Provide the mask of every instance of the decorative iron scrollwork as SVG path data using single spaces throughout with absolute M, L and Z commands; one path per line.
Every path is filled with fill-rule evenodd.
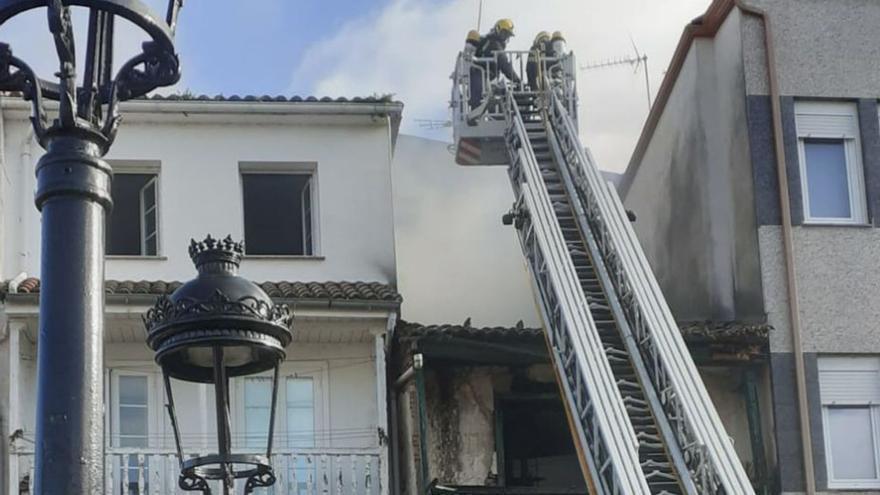
M 188 317 L 216 314 L 221 315 L 237 315 L 250 317 L 289 327 L 292 316 L 289 307 L 283 304 L 274 305 L 270 303 L 252 296 L 246 296 L 237 300 L 232 300 L 218 289 L 208 300 L 182 299 L 174 302 L 166 296 L 160 297 L 154 307 L 149 309 L 143 317 L 144 324 L 149 331 L 170 320 L 178 320 Z
M 271 469 L 269 470 L 255 473 L 248 478 L 245 485 L 244 494 L 247 495 L 252 493 L 254 489 L 259 488 L 270 487 L 274 485 L 276 481 L 276 477 Z
M 33 106 L 32 120 L 37 140 L 45 148 L 54 132 L 64 130 L 76 130 L 92 136 L 105 152 L 113 141 L 120 121 L 118 109 L 119 102 L 142 96 L 157 88 L 175 84 L 180 78 L 179 60 L 173 46 L 173 31 L 182 2 L 178 0 L 170 0 L 165 25 L 158 21 L 141 2 L 133 0 L 122 2 L 118 0 L 11 0 L 0 3 L 0 25 L 17 14 L 38 7 L 46 7 L 49 31 L 52 35 L 59 64 L 58 83 L 40 79 L 28 65 L 13 56 L 8 44 L 0 44 L 0 91 L 20 92 Z M 115 16 L 123 17 L 143 29 L 152 40 L 142 44 L 142 52 L 124 63 L 114 77 L 110 76 L 112 69 L 113 20 Z M 70 6 L 81 6 L 89 9 L 89 26 L 84 75 L 82 87 L 77 87 L 77 74 L 76 46 Z M 44 98 L 59 101 L 58 115 L 50 127 L 43 104 Z
M 211 490 L 206 479 L 203 477 L 198 475 L 191 471 L 185 471 L 180 474 L 178 481 L 178 486 L 185 491 L 201 491 L 203 495 L 211 495 Z

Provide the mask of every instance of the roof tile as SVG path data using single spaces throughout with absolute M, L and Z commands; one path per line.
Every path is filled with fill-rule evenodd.
M 390 285 L 378 282 L 313 282 L 279 281 L 257 283 L 270 297 L 290 299 L 315 300 L 379 301 L 383 302 L 398 303 L 402 301 L 400 294 Z M 168 295 L 182 285 L 179 281 L 113 280 L 106 280 L 104 293 L 126 295 L 134 294 L 153 295 Z M 40 290 L 40 279 L 31 277 L 24 280 L 18 285 L 16 293 L 23 294 L 38 294 Z M 0 286 L 0 296 L 8 293 L 8 282 L 2 282 Z

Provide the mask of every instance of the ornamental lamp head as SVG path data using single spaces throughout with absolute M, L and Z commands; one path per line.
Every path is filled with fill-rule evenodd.
M 242 243 L 233 241 L 230 236 L 218 241 L 209 235 L 201 242 L 191 241 L 189 253 L 198 271 L 198 276 L 180 287 L 169 296 L 162 296 L 144 316 L 148 344 L 155 353 L 155 359 L 164 374 L 169 414 L 174 431 L 181 468 L 179 484 L 184 490 L 198 490 L 212 480 L 222 480 L 226 486 L 231 486 L 235 478 L 247 478 L 246 487 L 254 488 L 273 485 L 275 478 L 268 460 L 271 455 L 274 414 L 270 418 L 267 450 L 265 455 L 232 455 L 229 416 L 229 378 L 274 370 L 272 411 L 277 394 L 279 364 L 286 358 L 285 348 L 292 340 L 291 326 L 292 315 L 287 305 L 277 304 L 256 284 L 237 275 L 244 249 Z M 184 459 L 170 382 L 171 378 L 185 381 L 212 384 L 215 388 L 219 454 Z

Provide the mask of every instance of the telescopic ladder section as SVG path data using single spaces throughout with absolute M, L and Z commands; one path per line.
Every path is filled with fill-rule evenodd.
M 516 200 L 505 220 L 516 225 L 543 317 L 553 361 L 591 493 L 603 495 L 658 494 L 713 494 L 748 495 L 754 492 L 702 382 L 638 242 L 614 187 L 605 182 L 580 142 L 575 124 L 574 56 L 540 60 L 543 91 L 521 85 L 499 85 L 487 80 L 480 86 L 487 89 L 476 116 L 468 104 L 469 78 L 480 74 L 471 67 L 488 68 L 494 60 L 460 57 L 454 74 L 453 107 L 457 160 L 468 165 L 498 163 L 497 148 L 506 149 L 510 177 Z M 522 68 L 526 54 L 508 52 L 515 66 Z M 492 152 L 480 154 L 481 145 Z

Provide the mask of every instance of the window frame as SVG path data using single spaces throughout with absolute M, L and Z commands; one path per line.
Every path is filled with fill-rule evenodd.
M 159 249 L 160 227 L 158 198 L 159 180 L 158 173 L 143 186 L 139 192 L 139 207 L 141 239 L 141 256 L 148 257 L 154 257 L 159 255 Z M 148 212 L 144 200 L 144 191 L 152 185 L 153 187 L 153 205 Z M 149 236 L 147 232 L 146 217 L 151 211 L 154 212 L 155 222 L 154 230 Z M 147 254 L 147 243 L 150 236 L 155 237 L 156 248 L 154 254 Z
M 876 489 L 880 488 L 880 403 L 870 398 L 858 399 L 853 398 L 845 399 L 829 398 L 822 393 L 823 385 L 823 372 L 838 371 L 860 372 L 864 371 L 875 372 L 880 379 L 880 358 L 873 356 L 819 356 L 818 373 L 819 378 L 821 417 L 823 433 L 823 445 L 825 452 L 827 480 L 828 488 L 834 490 L 855 490 Z M 845 407 L 860 408 L 867 408 L 870 413 L 874 454 L 875 479 L 835 479 L 829 414 L 832 409 Z
M 837 101 L 796 101 L 794 110 L 798 152 L 798 161 L 801 190 L 801 198 L 804 224 L 833 225 L 866 225 L 868 220 L 863 162 L 858 113 L 858 108 L 855 102 Z M 809 195 L 809 182 L 807 170 L 805 142 L 811 140 L 843 141 L 850 210 L 850 216 L 846 218 L 812 216 Z M 847 117 L 851 119 L 848 125 L 841 125 L 839 117 Z M 805 122 L 808 118 L 812 122 Z
M 243 239 L 246 230 L 244 210 L 244 175 L 255 175 L 259 174 L 274 175 L 308 175 L 309 208 L 310 212 L 308 225 L 310 229 L 309 233 L 304 232 L 303 238 L 304 244 L 307 238 L 311 240 L 311 254 L 292 255 L 288 254 L 248 254 L 246 241 L 244 257 L 249 258 L 263 258 L 272 259 L 276 258 L 299 259 L 323 259 L 321 245 L 319 186 L 319 178 L 317 162 L 260 162 L 244 161 L 239 163 L 239 197 L 241 217 L 241 230 Z M 306 213 L 301 211 L 302 216 Z
M 109 432 L 110 436 L 107 443 L 108 449 L 128 449 L 137 447 L 123 447 L 119 445 L 120 406 L 119 377 L 147 377 L 147 445 L 144 449 L 153 448 L 156 443 L 153 439 L 162 437 L 164 433 L 164 426 L 159 413 L 159 405 L 164 403 L 164 395 L 158 384 L 158 372 L 145 366 L 141 370 L 139 365 L 138 367 L 124 369 L 111 367 L 108 371 L 110 382 L 109 386 L 110 400 L 110 424 Z
M 327 361 L 296 361 L 298 362 L 283 362 L 279 373 L 278 398 L 276 405 L 273 450 L 280 453 L 290 451 L 317 451 L 330 445 L 331 430 L 329 400 L 329 367 Z M 309 378 L 313 380 L 314 424 L 314 447 L 290 447 L 284 440 L 287 430 L 286 405 L 286 378 Z M 253 377 L 271 377 L 273 372 L 271 371 L 234 379 L 230 393 L 235 412 L 232 419 L 233 437 L 244 437 L 246 425 L 245 415 L 244 390 L 245 379 Z M 265 452 L 265 445 L 250 447 L 241 444 L 235 448 L 243 452 L 254 453 Z
M 154 175 L 148 182 L 155 182 L 155 191 L 156 233 L 156 254 L 151 255 L 145 254 L 145 226 L 142 199 L 139 194 L 138 202 L 139 208 L 138 216 L 141 221 L 139 244 L 141 253 L 137 255 L 127 254 L 105 254 L 106 259 L 130 259 L 147 260 L 164 259 L 162 241 L 163 241 L 162 230 L 162 172 L 161 162 L 157 160 L 141 160 L 113 159 L 108 161 L 112 168 L 114 176 L 120 175 L 133 174 Z

